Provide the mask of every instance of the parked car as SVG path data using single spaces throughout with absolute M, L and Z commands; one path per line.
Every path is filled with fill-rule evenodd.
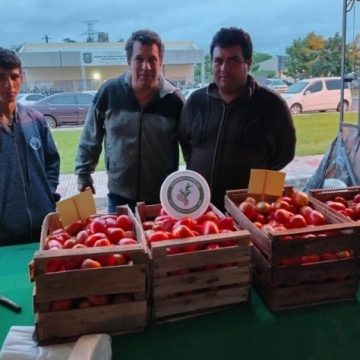
M 94 95 L 78 92 L 80 93 L 60 93 L 49 96 L 35 103 L 32 107 L 43 113 L 48 124 L 52 128 L 66 124 L 73 124 L 80 125 L 84 124 L 87 112 L 91 105 Z
M 283 93 L 287 91 L 289 86 L 288 85 L 284 80 L 280 79 L 273 78 L 269 78 L 265 80 L 265 86 L 269 87 L 270 88 L 279 93 Z
M 40 100 L 46 97 L 44 95 L 36 93 L 21 93 L 16 96 L 16 101 L 23 105 L 31 105 Z
M 286 101 L 292 114 L 299 114 L 305 111 L 313 111 L 340 110 L 340 102 L 342 81 L 340 77 L 317 77 L 319 78 L 305 79 L 297 82 L 290 86 L 287 92 L 282 94 L 283 97 Z M 344 111 L 348 110 L 351 104 L 351 94 L 350 87 L 348 82 L 344 82 Z

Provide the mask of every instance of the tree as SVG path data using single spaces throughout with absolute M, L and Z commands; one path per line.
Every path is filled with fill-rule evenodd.
M 303 39 L 298 39 L 294 40 L 292 45 L 285 50 L 289 57 L 288 68 L 286 74 L 297 79 L 302 78 L 322 76 L 340 76 L 341 72 L 341 55 L 342 39 L 339 33 L 335 33 L 334 37 L 330 37 L 326 40 L 321 36 L 311 32 Z M 358 34 L 354 43 L 346 46 L 345 59 L 345 74 L 359 69 L 360 61 L 360 35 Z
M 292 46 L 288 47 L 286 50 L 287 55 L 289 55 L 288 68 L 286 74 L 295 78 L 305 78 L 311 76 L 312 68 L 313 63 L 317 60 L 320 51 L 324 46 L 325 40 L 321 35 L 317 35 L 313 32 L 311 32 L 303 39 L 299 38 L 299 39 L 294 40 Z

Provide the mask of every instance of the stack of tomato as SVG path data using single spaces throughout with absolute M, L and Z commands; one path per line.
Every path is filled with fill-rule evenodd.
M 221 217 L 218 215 L 210 208 L 201 216 L 195 219 L 188 217 L 184 217 L 180 219 L 176 219 L 166 213 L 162 207 L 160 213 L 155 219 L 150 221 L 148 220 L 142 223 L 146 239 L 150 247 L 152 243 L 156 242 L 169 240 L 188 239 L 202 235 L 208 235 L 232 232 L 237 230 L 234 224 L 234 219 L 228 216 Z M 216 249 L 225 246 L 230 246 L 234 245 L 234 241 L 221 241 L 223 242 L 207 244 L 204 249 L 198 244 L 193 243 L 180 247 L 171 247 L 167 248 L 167 255 L 175 254 L 183 252 L 189 252 L 206 249 Z
M 79 220 L 68 226 L 54 230 L 47 237 L 44 249 L 53 251 L 60 249 L 83 249 L 95 247 L 106 247 L 116 245 L 126 245 L 137 244 L 136 236 L 133 230 L 133 220 L 127 215 L 120 215 L 118 216 L 109 214 L 100 216 L 92 216 L 84 220 Z M 66 260 L 52 260 L 47 262 L 47 272 L 53 272 L 83 268 L 97 268 L 105 266 L 126 265 L 132 260 L 130 254 L 110 254 L 105 256 L 99 256 L 94 258 L 70 257 Z
M 305 192 L 295 191 L 289 196 L 281 196 L 272 202 L 262 201 L 257 201 L 252 197 L 247 197 L 244 201 L 239 204 L 239 209 L 247 218 L 253 222 L 256 227 L 262 230 L 266 233 L 269 233 L 291 229 L 311 228 L 327 224 L 326 219 L 322 213 L 313 208 L 308 196 Z M 280 265 L 297 265 L 317 262 L 322 261 L 335 260 L 341 258 L 347 258 L 351 256 L 350 251 L 343 251 L 335 253 L 328 252 L 292 258 L 280 259 Z M 279 237 L 280 240 L 291 241 L 291 240 L 314 239 L 337 235 L 337 231 L 333 230 L 329 231 L 324 230 L 315 234 L 310 231 L 309 232 L 292 235 L 284 235 Z
M 353 220 L 358 221 L 360 221 L 360 194 L 356 194 L 353 198 L 348 201 L 345 198 L 341 196 L 335 196 L 333 200 L 330 200 L 326 201 L 326 204 L 333 209 Z

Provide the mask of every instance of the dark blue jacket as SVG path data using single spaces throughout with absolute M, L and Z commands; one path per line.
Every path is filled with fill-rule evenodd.
M 50 212 L 55 211 L 55 193 L 59 180 L 59 172 L 60 158 L 51 134 L 42 114 L 33 109 L 17 104 L 15 115 L 15 123 L 12 130 L 0 126 L 0 245 L 7 239 L 29 234 L 35 229 L 40 228 L 44 217 Z

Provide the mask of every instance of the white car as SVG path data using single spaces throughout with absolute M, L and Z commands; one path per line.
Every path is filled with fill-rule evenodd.
M 18 102 L 23 105 L 31 105 L 44 98 L 45 98 L 45 95 L 40 94 L 36 93 L 21 93 L 17 95 L 16 100 Z

